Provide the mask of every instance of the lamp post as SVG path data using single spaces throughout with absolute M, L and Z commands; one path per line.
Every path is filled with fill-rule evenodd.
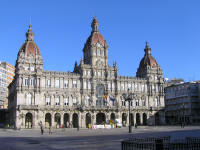
M 183 113 L 183 127 L 184 129 L 185 121 L 185 113 L 184 112 L 185 106 L 184 102 L 182 105 Z
M 130 110 L 130 104 L 134 97 L 134 93 L 130 93 L 130 89 L 129 88 L 127 93 L 123 93 L 122 96 L 126 102 L 127 101 L 128 101 L 129 107 L 129 133 L 133 132 L 132 131 L 131 121 Z
M 80 114 L 80 110 L 82 113 L 83 109 L 81 104 L 78 104 L 77 107 L 78 112 L 79 110 L 79 116 Z M 77 131 L 79 131 L 79 117 L 78 115 L 78 120 Z

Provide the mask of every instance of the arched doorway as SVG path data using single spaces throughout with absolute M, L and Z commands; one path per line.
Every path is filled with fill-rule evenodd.
M 31 113 L 27 113 L 25 117 L 25 128 L 32 128 L 32 118 L 33 120 L 32 115 Z
M 101 124 L 105 124 L 106 122 L 106 117 L 104 113 L 98 113 L 96 116 L 96 123 L 97 125 Z
M 58 113 L 56 113 L 54 119 L 55 125 L 56 123 L 56 128 L 60 128 L 61 124 L 61 115 Z
M 155 125 L 159 125 L 160 123 L 159 115 L 158 111 L 155 115 Z
M 111 113 L 110 120 L 115 120 L 115 114 L 113 113 Z
M 136 115 L 136 121 L 137 125 L 140 125 L 140 114 L 138 112 Z
M 74 128 L 78 128 L 78 124 L 79 118 L 78 120 L 78 115 L 79 114 L 75 113 L 73 115 L 72 121 L 73 119 L 73 126 Z
M 126 126 L 127 121 L 127 117 L 126 113 L 123 113 L 122 116 L 122 122 L 123 126 Z
M 69 123 L 70 119 L 69 115 L 70 114 L 66 113 L 64 115 L 64 124 L 65 128 L 69 128 L 69 125 L 70 121 Z
M 131 126 L 134 126 L 134 116 L 131 112 L 130 116 L 130 120 Z
M 146 113 L 143 113 L 143 125 L 147 125 L 147 117 Z
M 45 127 L 47 127 L 51 126 L 51 114 L 49 113 L 48 112 L 45 116 Z
M 90 124 L 91 124 L 91 115 L 92 114 L 88 113 L 86 115 L 86 128 L 90 127 L 87 125 Z

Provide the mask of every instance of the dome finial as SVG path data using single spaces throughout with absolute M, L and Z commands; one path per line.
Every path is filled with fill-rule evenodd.
M 150 42 L 146 41 L 146 47 L 144 48 L 149 48 L 149 43 Z
M 26 32 L 26 40 L 29 41 L 33 41 L 34 37 L 34 33 L 32 31 L 32 25 L 30 23 L 29 26 L 28 32 Z
M 151 48 L 149 47 L 149 43 L 150 42 L 146 41 L 146 45 L 144 50 L 145 52 L 145 54 L 150 55 L 151 55 Z
M 98 25 L 99 27 L 98 21 L 95 15 L 94 17 L 91 25 L 93 33 L 94 32 L 98 32 Z

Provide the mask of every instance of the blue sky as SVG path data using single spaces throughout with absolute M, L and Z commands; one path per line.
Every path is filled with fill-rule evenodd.
M 25 40 L 25 36 L 31 17 L 32 27 L 35 34 L 35 43 L 39 46 L 44 62 L 44 70 L 69 71 L 73 71 L 74 63 L 77 59 L 78 63 L 83 56 L 82 49 L 91 31 L 91 24 L 92 18 L 96 15 L 100 25 L 99 30 L 106 40 L 109 47 L 109 63 L 111 66 L 116 59 L 118 66 L 120 75 L 135 76 L 140 61 L 144 55 L 145 42 L 148 40 L 152 49 L 152 54 L 155 58 L 163 70 L 164 77 L 173 78 L 183 78 L 187 81 L 196 80 L 200 79 L 199 61 L 200 55 L 200 1 L 196 0 L 189 1 L 189 0 L 140 0 L 138 1 L 132 0 L 46 0 L 0 0 L 0 16 L 1 20 L 0 27 L 0 60 L 9 62 L 14 65 L 19 49 Z

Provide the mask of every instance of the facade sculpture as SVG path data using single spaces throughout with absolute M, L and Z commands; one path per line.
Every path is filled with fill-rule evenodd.
M 144 58 L 141 60 L 136 77 L 120 76 L 118 74 L 118 67 L 115 61 L 111 67 L 108 63 L 108 45 L 99 31 L 99 24 L 95 16 L 91 25 L 92 29 L 91 34 L 84 45 L 83 52 L 83 60 L 81 59 L 79 65 L 76 61 L 73 72 L 65 72 L 47 71 L 43 70 L 43 60 L 39 49 L 34 40 L 34 35 L 31 24 L 26 35 L 26 40 L 20 49 L 17 57 L 15 78 L 9 87 L 9 102 L 10 122 L 17 128 L 39 128 L 41 122 L 46 127 L 60 127 L 64 125 L 66 127 L 88 127 L 88 124 L 101 124 L 108 123 L 110 120 L 121 119 L 124 125 L 129 125 L 128 112 L 128 103 L 124 101 L 122 94 L 127 92 L 128 89 L 135 94 L 135 97 L 131 104 L 131 124 L 146 125 L 164 124 L 164 82 L 161 68 L 151 54 L 151 49 L 148 43 L 146 43 Z

